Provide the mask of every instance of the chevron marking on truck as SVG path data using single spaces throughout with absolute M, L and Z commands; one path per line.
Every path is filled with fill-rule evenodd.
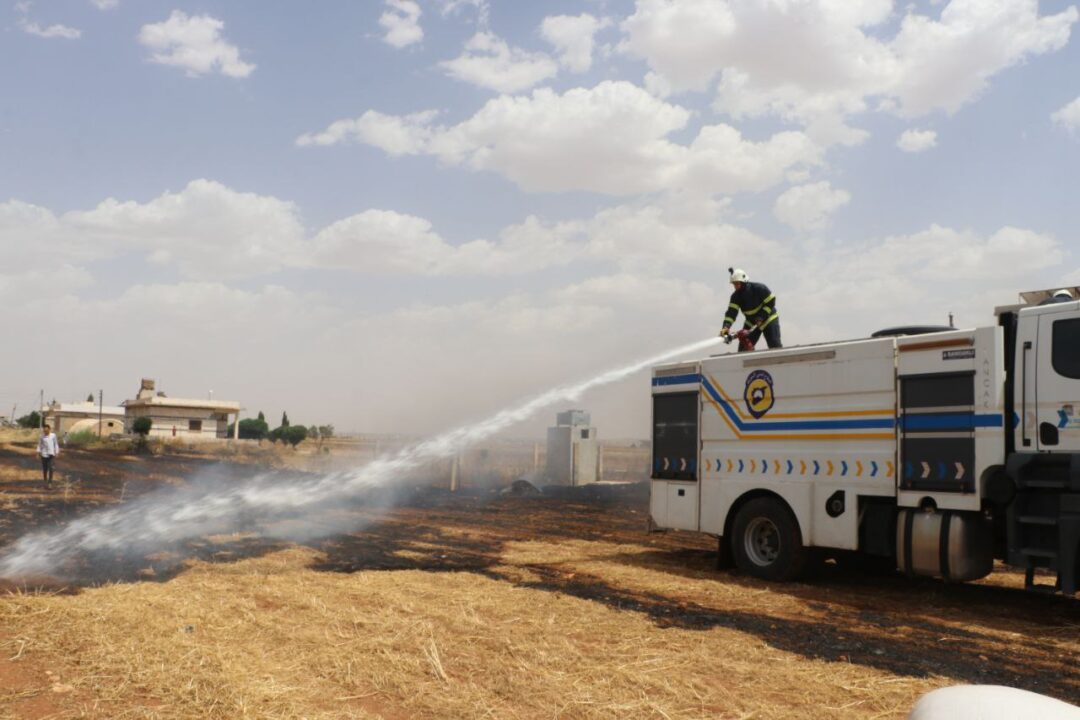
M 801 460 L 800 461 L 800 475 L 805 475 L 806 473 L 807 466 L 805 461 Z
M 876 461 L 871 461 L 871 477 L 876 477 L 878 470 L 878 465 Z
M 965 472 L 965 468 L 963 464 L 959 462 L 955 462 L 956 474 L 956 480 L 961 480 L 964 476 Z
M 863 465 L 861 461 L 857 460 L 856 463 L 856 477 L 861 477 L 863 473 Z

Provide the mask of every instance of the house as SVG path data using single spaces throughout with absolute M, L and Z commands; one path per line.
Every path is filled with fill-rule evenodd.
M 61 437 L 74 433 L 89 432 L 103 436 L 124 432 L 125 416 L 125 408 L 121 406 L 100 406 L 96 403 L 88 401 L 73 403 L 60 403 L 55 401 L 43 407 L 41 412 L 45 423 L 49 424 L 57 435 Z
M 128 432 L 132 432 L 134 421 L 141 417 L 149 417 L 152 422 L 149 436 L 161 438 L 175 437 L 187 440 L 203 440 L 224 439 L 228 437 L 228 428 L 231 416 L 234 423 L 233 438 L 238 437 L 238 419 L 241 407 L 239 402 L 204 399 L 189 399 L 168 397 L 164 393 L 155 391 L 155 380 L 143 379 L 136 398 L 124 401 L 125 424 Z

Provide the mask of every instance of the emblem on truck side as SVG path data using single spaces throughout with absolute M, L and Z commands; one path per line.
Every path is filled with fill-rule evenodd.
M 774 405 L 773 380 L 770 374 L 763 370 L 756 370 L 747 377 L 744 393 L 744 399 L 748 412 L 756 419 L 761 419 Z

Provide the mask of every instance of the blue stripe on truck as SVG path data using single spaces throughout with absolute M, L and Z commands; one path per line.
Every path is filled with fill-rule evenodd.
M 899 424 L 901 429 L 905 431 L 965 431 L 980 428 L 1003 426 L 1003 416 L 999 414 L 950 413 L 910 415 L 901 416 Z
M 654 387 L 671 385 L 694 384 L 701 382 L 701 374 L 687 374 L 683 375 L 660 377 L 656 377 L 652 379 L 652 386 Z

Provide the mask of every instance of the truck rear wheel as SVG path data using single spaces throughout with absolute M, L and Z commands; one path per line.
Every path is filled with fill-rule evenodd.
M 770 497 L 752 499 L 740 508 L 734 519 L 731 546 L 736 565 L 741 571 L 758 578 L 774 581 L 785 581 L 797 578 L 804 570 L 807 558 L 807 551 L 803 544 L 797 523 L 788 507 L 780 500 Z

